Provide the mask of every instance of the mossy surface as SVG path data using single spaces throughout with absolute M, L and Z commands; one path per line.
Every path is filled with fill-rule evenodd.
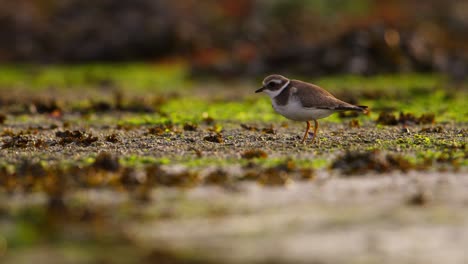
M 454 181 L 466 181 L 468 158 L 468 84 L 453 82 L 441 75 L 403 75 L 368 77 L 338 76 L 313 80 L 299 78 L 319 84 L 343 100 L 371 107 L 370 115 L 335 114 L 321 121 L 316 143 L 300 144 L 306 124 L 288 120 L 274 112 L 266 95 L 253 93 L 261 80 L 231 81 L 192 81 L 184 66 L 179 64 L 153 65 L 129 64 L 125 65 L 37 66 L 0 66 L 0 197 L 0 257 L 7 256 L 10 262 L 17 263 L 24 254 L 29 261 L 44 251 L 65 263 L 97 263 L 101 261 L 116 263 L 137 259 L 144 263 L 162 259 L 169 263 L 268 262 L 249 254 L 249 246 L 273 260 L 276 256 L 269 241 L 280 241 L 279 237 L 286 236 L 293 241 L 310 244 L 318 231 L 335 245 L 350 235 L 362 240 L 360 233 L 372 236 L 371 228 L 381 225 L 393 227 L 397 221 L 406 230 L 432 222 L 449 229 L 455 219 L 464 224 L 467 216 L 459 212 L 467 196 Z M 218 244 L 216 237 L 234 241 L 234 250 L 239 258 L 222 256 L 225 243 Z M 320 246 L 323 250 L 317 261 L 341 262 L 337 255 L 327 255 L 327 248 Z M 297 255 L 285 255 L 288 263 L 308 255 L 307 250 Z M 115 248 L 124 248 L 125 258 L 120 259 L 111 253 Z M 411 209 L 420 206 L 428 210 L 415 211 Z M 354 252 L 369 253 L 363 247 Z M 312 235 L 302 239 L 298 233 Z M 194 252 L 191 246 L 196 246 L 201 250 Z M 402 230 L 396 239 L 403 239 Z

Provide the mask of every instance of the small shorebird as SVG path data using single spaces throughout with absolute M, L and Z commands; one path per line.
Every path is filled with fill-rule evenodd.
M 263 81 L 263 86 L 259 89 L 255 91 L 256 93 L 263 92 L 267 93 L 271 98 L 273 107 L 276 112 L 291 120 L 300 121 L 306 121 L 307 127 L 303 138 L 302 143 L 306 140 L 310 127 L 310 121 L 314 121 L 314 129 L 312 143 L 314 143 L 318 128 L 318 124 L 317 120 L 328 116 L 335 112 L 352 110 L 368 113 L 368 106 L 358 106 L 347 103 L 336 98 L 330 93 L 318 86 L 297 80 L 291 80 L 281 75 L 275 75 L 267 76 Z

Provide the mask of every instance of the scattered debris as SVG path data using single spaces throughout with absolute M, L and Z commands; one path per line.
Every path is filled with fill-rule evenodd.
M 433 113 L 429 113 L 423 114 L 419 117 L 416 117 L 414 114 L 410 113 L 406 113 L 406 114 L 401 112 L 400 115 L 399 119 L 399 123 L 404 124 L 411 124 L 409 125 L 418 124 L 433 124 L 435 121 L 435 116 Z
M 242 158 L 246 159 L 263 158 L 267 158 L 268 156 L 268 155 L 265 151 L 258 149 L 252 149 L 250 150 L 244 151 L 241 155 Z
M 164 123 L 155 125 L 155 126 L 149 128 L 146 134 L 147 135 L 162 135 L 166 133 L 170 132 L 174 130 L 174 126 L 172 122 L 166 122 Z
M 28 136 L 19 134 L 21 135 L 16 135 L 12 136 L 9 140 L 5 140 L 4 145 L 3 143 L 2 148 L 25 148 L 29 146 L 33 141 Z
M 444 132 L 444 129 L 440 126 L 436 126 L 434 127 L 426 127 L 422 128 L 420 132 L 429 133 L 440 133 Z
M 360 123 L 359 120 L 355 119 L 352 119 L 348 124 L 349 127 L 352 128 L 358 128 L 360 127 Z
M 202 122 L 207 125 L 214 125 L 215 123 L 215 119 L 212 117 L 208 115 L 209 114 L 205 112 L 205 113 L 202 114 Z
M 382 173 L 389 172 L 393 170 L 399 170 L 406 173 L 410 169 L 414 166 L 407 160 L 400 156 L 391 154 L 386 154 L 378 150 L 366 152 L 348 152 L 344 155 L 339 157 L 332 163 L 331 168 L 334 169 L 339 169 L 343 174 L 348 175 L 361 175 L 371 171 L 373 172 Z
M 263 185 L 270 186 L 283 186 L 291 183 L 292 181 L 290 175 L 287 171 L 276 168 L 270 168 L 261 172 L 259 176 L 259 183 Z
M 302 168 L 299 173 L 300 175 L 300 180 L 314 180 L 315 178 L 315 171 L 311 168 Z
M 275 130 L 273 125 L 271 124 L 267 127 L 261 128 L 261 129 L 257 127 L 252 125 L 245 124 L 241 123 L 243 124 L 240 124 L 241 128 L 242 128 L 249 131 L 260 131 L 265 134 L 276 134 L 276 130 Z
M 209 135 L 204 137 L 203 139 L 206 141 L 217 143 L 223 143 L 224 141 L 223 137 L 220 133 L 216 133 L 216 134 Z
M 378 119 L 376 120 L 377 124 L 388 125 L 398 125 L 398 121 L 395 115 L 391 113 L 385 112 L 381 112 L 379 115 Z
M 180 170 L 182 171 L 169 172 L 162 169 L 157 165 L 153 165 L 146 168 L 147 178 L 152 180 L 156 186 L 161 185 L 159 186 L 178 187 L 193 187 L 197 185 L 200 181 L 200 176 L 197 172 L 193 172 L 186 169 Z
M 388 125 L 396 125 L 401 124 L 405 125 L 424 124 L 433 124 L 435 121 L 435 116 L 433 113 L 429 113 L 423 114 L 419 117 L 416 117 L 414 114 L 410 113 L 406 113 L 400 112 L 398 119 L 395 114 L 387 112 L 381 112 L 379 115 L 378 119 L 376 120 L 377 124 Z
M 7 136 L 12 137 L 16 135 L 12 129 L 6 128 L 8 129 L 4 129 L 0 135 L 0 136 L 5 137 Z M 20 134 L 22 134 L 21 132 Z
M 44 114 L 61 113 L 63 112 L 62 107 L 58 105 L 60 104 L 54 99 L 48 101 L 36 99 L 32 103 L 29 107 L 29 111 L 33 114 Z
M 253 163 L 248 164 L 246 167 L 246 171 L 240 180 L 245 181 L 256 181 L 262 185 L 269 186 L 283 186 L 288 184 L 294 181 L 302 181 L 311 180 L 315 178 L 315 171 L 311 168 L 297 168 L 296 164 L 291 160 L 289 159 L 273 167 L 264 168 L 258 167 Z
M 162 126 L 157 126 L 149 128 L 146 134 L 149 135 L 159 135 L 157 136 L 164 134 L 166 132 L 166 128 Z
M 215 124 L 210 127 L 206 129 L 208 130 L 206 131 L 217 133 L 221 133 L 223 131 L 223 127 L 222 126 L 218 124 Z
M 119 136 L 115 133 L 108 135 L 105 137 L 105 139 L 107 142 L 116 143 L 120 142 L 120 140 Z
M 241 128 L 242 128 L 249 131 L 258 131 L 258 128 L 255 126 L 253 126 L 245 124 L 241 123 L 243 124 L 240 124 Z
M 45 141 L 39 138 L 40 139 L 34 140 L 34 147 L 38 148 L 42 148 L 47 147 L 47 145 Z
M 101 170 L 113 172 L 117 172 L 120 168 L 120 165 L 118 157 L 111 154 L 107 152 L 102 152 L 98 154 L 98 155 L 92 166 L 96 169 Z
M 212 185 L 225 185 L 229 180 L 229 176 L 227 172 L 221 169 L 218 169 L 210 173 L 206 176 L 204 180 L 205 184 Z
M 88 134 L 85 132 L 77 130 L 72 131 L 68 130 L 64 130 L 66 131 L 57 131 L 55 135 L 60 139 L 59 143 L 62 145 L 73 143 L 83 146 L 88 146 L 92 144 L 94 142 L 98 141 L 98 138 L 93 136 L 92 134 Z
M 116 129 L 121 130 L 129 131 L 137 128 L 137 126 L 132 124 L 126 123 L 124 124 L 120 124 L 116 125 Z
M 261 130 L 262 133 L 269 134 L 276 134 L 276 130 L 274 128 L 272 124 L 269 127 L 263 128 Z
M 197 131 L 198 125 L 194 123 L 185 123 L 183 126 L 184 131 Z

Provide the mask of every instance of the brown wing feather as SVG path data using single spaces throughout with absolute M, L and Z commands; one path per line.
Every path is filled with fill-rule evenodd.
M 296 80 L 292 80 L 292 87 L 297 87 L 295 95 L 301 99 L 302 104 L 304 107 L 313 108 L 327 109 L 338 110 L 357 110 L 362 111 L 363 109 L 335 98 L 332 94 L 327 91 L 316 85 L 311 84 Z

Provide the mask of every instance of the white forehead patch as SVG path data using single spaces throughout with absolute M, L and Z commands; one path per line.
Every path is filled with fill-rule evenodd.
M 278 84 L 279 84 L 283 81 L 278 79 L 277 79 L 273 79 L 271 80 L 266 83 L 264 81 L 264 84 L 271 83 L 272 82 Z

